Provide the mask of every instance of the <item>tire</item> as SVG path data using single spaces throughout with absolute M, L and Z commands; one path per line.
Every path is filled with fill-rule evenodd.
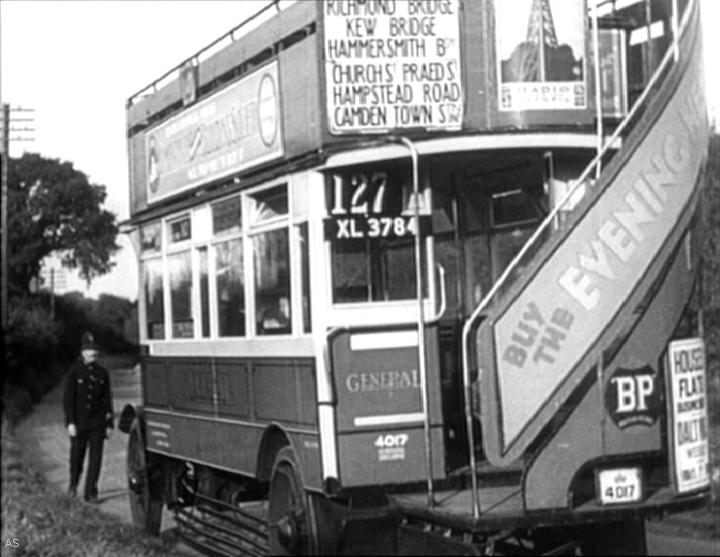
M 133 524 L 138 528 L 156 537 L 160 534 L 162 515 L 162 502 L 151 497 L 150 475 L 148 471 L 148 462 L 145 444 L 139 421 L 135 420 L 131 428 L 128 441 L 126 470 L 128 483 L 130 505 Z
M 301 468 L 292 447 L 286 446 L 278 451 L 272 470 L 270 484 L 268 517 L 269 555 L 336 555 L 339 544 L 341 528 L 340 514 L 326 497 L 305 491 L 303 484 Z

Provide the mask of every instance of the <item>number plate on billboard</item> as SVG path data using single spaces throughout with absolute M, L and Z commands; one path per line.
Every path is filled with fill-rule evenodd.
M 642 497 L 642 489 L 641 472 L 639 468 L 624 468 L 620 469 L 603 470 L 598 472 L 598 486 L 600 497 L 600 502 L 604 505 L 627 503 L 640 501 Z

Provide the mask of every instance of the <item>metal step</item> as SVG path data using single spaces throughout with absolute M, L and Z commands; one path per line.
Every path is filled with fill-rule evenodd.
M 187 507 L 179 507 L 175 509 L 178 535 L 186 544 L 203 553 L 219 557 L 244 556 L 266 556 L 269 552 L 269 544 L 267 524 L 267 502 L 242 503 L 236 506 L 220 501 L 196 495 L 195 505 Z

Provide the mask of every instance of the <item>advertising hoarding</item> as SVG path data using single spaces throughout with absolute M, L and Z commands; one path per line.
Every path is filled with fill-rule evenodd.
M 147 184 L 147 200 L 151 203 L 176 193 L 275 158 L 283 154 L 283 142 L 280 118 L 280 105 L 277 62 L 274 62 L 170 118 L 148 132 L 145 137 Z
M 669 385 L 668 393 L 669 421 L 675 488 L 681 493 L 708 486 L 710 482 L 709 465 L 706 364 L 704 344 L 701 338 L 692 338 L 669 343 L 667 364 Z
M 586 9 L 584 0 L 504 0 L 495 4 L 499 94 L 498 102 L 500 111 L 575 109 L 584 109 L 587 105 L 585 34 Z

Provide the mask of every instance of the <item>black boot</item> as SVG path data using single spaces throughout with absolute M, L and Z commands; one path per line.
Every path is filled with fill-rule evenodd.
M 89 503 L 99 503 L 99 500 L 97 488 L 91 488 L 93 489 L 86 490 L 85 497 L 84 495 L 84 500 Z

